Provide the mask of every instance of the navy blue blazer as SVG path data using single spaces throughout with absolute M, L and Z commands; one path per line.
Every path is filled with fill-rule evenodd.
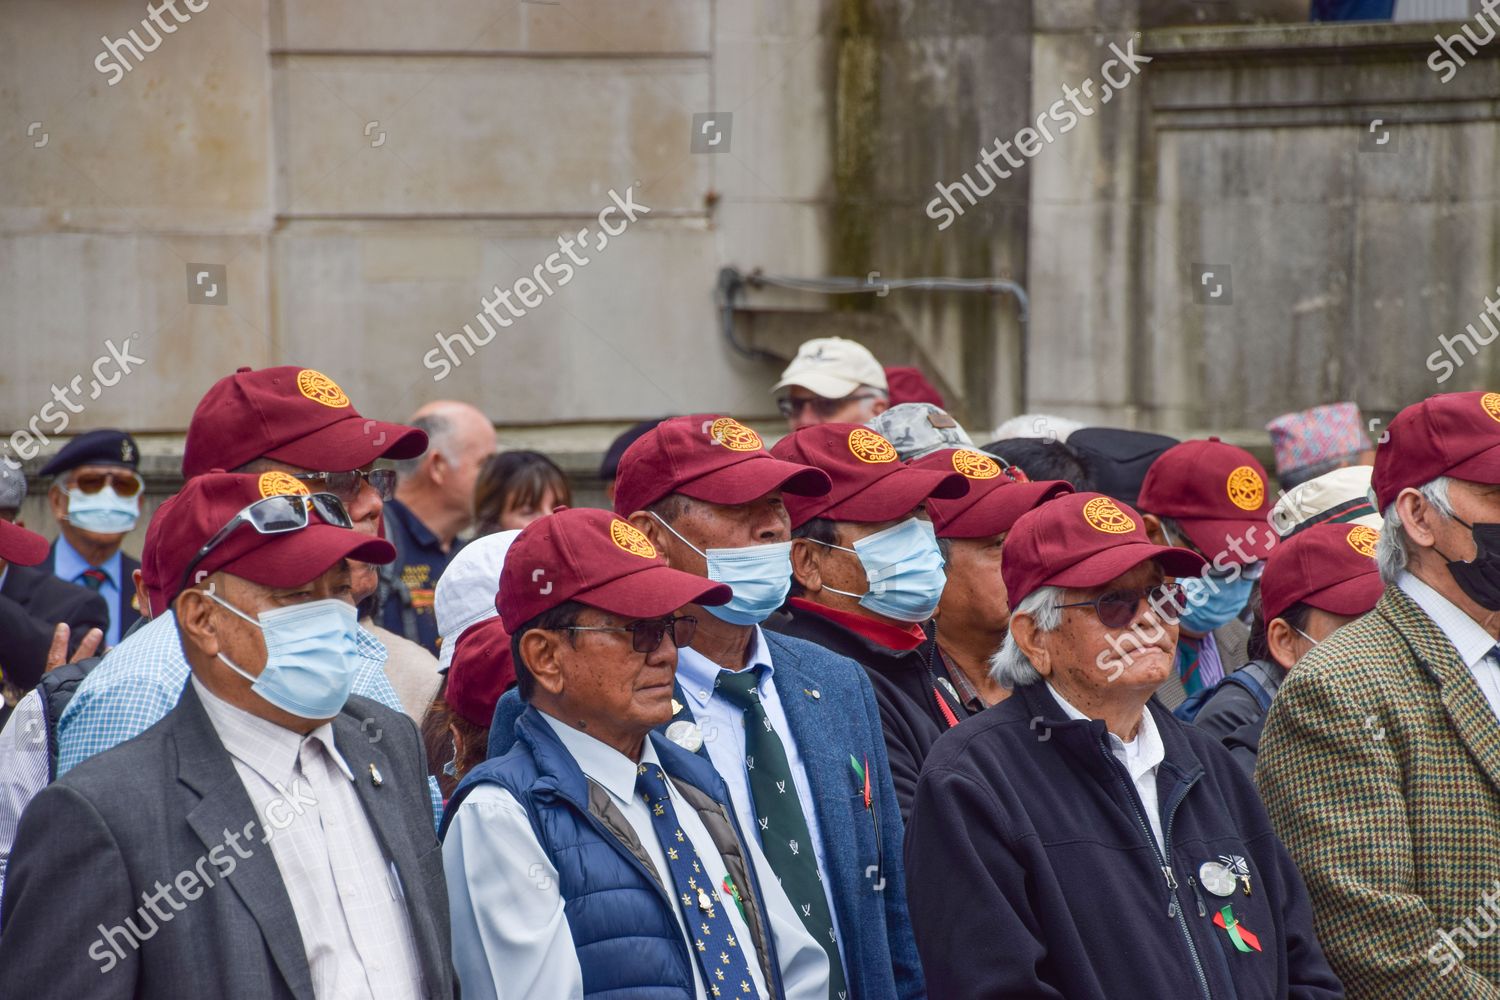
M 810 642 L 763 630 L 774 663 L 773 680 L 807 774 L 821 832 L 831 896 L 838 919 L 851 997 L 867 1000 L 915 1000 L 927 996 L 907 908 L 903 857 L 904 829 L 889 768 L 879 712 L 868 676 L 856 662 Z M 489 736 L 488 757 L 503 756 L 514 742 L 515 721 L 526 707 L 513 688 L 499 700 Z M 869 765 L 873 809 L 865 809 L 863 790 L 851 766 L 851 757 Z M 672 721 L 696 721 L 679 689 L 675 700 L 683 706 Z
M 140 567 L 140 562 L 121 550 L 121 580 L 116 581 L 119 591 L 116 607 L 108 609 L 112 620 L 117 619 L 120 623 L 119 633 L 123 640 L 125 633 L 140 619 L 140 612 L 136 605 L 137 596 L 133 579 L 133 572 Z M 54 539 L 45 560 L 38 568 L 50 575 L 55 575 L 55 557 L 58 542 Z

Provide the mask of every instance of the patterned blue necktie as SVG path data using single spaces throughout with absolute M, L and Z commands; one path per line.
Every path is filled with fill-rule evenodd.
M 710 997 L 757 996 L 745 954 L 736 939 L 731 921 L 722 909 L 712 874 L 705 867 L 679 824 L 668 791 L 666 776 L 659 766 L 639 764 L 636 789 L 650 808 L 652 825 L 666 857 L 686 926 L 692 939 L 692 950 Z

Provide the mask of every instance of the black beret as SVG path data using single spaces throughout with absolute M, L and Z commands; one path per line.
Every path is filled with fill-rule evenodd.
M 1098 490 L 1133 506 L 1138 503 L 1138 495 L 1147 471 L 1156 458 L 1179 442 L 1176 438 L 1150 432 L 1104 427 L 1090 427 L 1074 431 L 1067 437 L 1067 444 L 1088 460 Z
M 138 470 L 139 450 L 133 437 L 124 431 L 112 429 L 102 429 L 84 433 L 73 438 L 39 470 L 41 476 L 54 476 L 85 465 L 97 465 L 116 466 Z

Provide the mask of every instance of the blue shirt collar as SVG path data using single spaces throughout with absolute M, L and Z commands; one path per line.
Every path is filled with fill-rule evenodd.
M 686 692 L 707 691 L 712 698 L 718 675 L 725 668 L 690 647 L 679 650 L 677 674 L 680 687 Z M 761 672 L 757 686 L 762 687 L 770 682 L 773 670 L 770 650 L 761 627 L 753 626 L 748 667 L 761 667 Z
M 89 563 L 72 547 L 64 536 L 58 535 L 54 563 L 54 575 L 68 582 L 76 582 L 79 576 L 88 569 L 95 568 Z M 110 584 L 117 588 L 121 588 L 122 556 L 121 552 L 118 548 L 111 558 L 97 568 L 106 573 Z

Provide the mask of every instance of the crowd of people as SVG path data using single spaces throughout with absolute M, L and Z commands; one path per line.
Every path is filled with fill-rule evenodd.
M 188 422 L 180 489 L 151 514 L 139 563 L 121 550 L 146 493 L 135 439 L 113 428 L 76 435 L 40 468 L 59 534 L 51 544 L 18 521 L 27 478 L 0 465 L 0 995 L 33 998 L 420 998 L 879 1000 L 883 998 L 1500 998 L 1500 665 L 1500 392 L 1438 394 L 1404 408 L 1373 446 L 1354 403 L 1329 403 L 1269 423 L 1279 491 L 1252 452 L 1232 444 L 1018 414 L 978 446 L 918 369 L 884 367 L 859 343 L 830 337 L 805 343 L 772 390 L 788 431 L 772 444 L 731 414 L 684 414 L 640 423 L 617 438 L 599 470 L 610 509 L 575 506 L 569 476 L 544 453 L 502 450 L 492 420 L 468 402 L 432 401 L 402 424 L 364 418 L 332 376 L 294 366 L 239 370 L 211 385 Z

